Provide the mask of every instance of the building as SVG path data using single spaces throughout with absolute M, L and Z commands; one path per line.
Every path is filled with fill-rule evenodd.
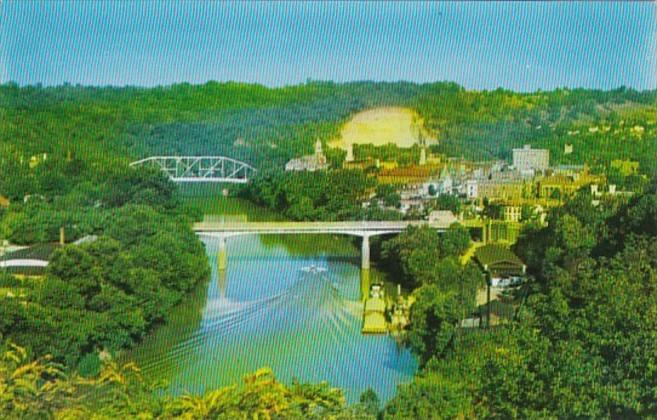
M 428 182 L 423 185 L 423 196 L 438 196 L 447 194 L 448 196 L 454 192 L 454 182 L 452 177 L 446 166 L 442 169 L 439 180 L 432 180 Z
M 522 215 L 522 206 L 510 203 L 506 203 L 502 206 L 503 212 L 503 220 L 509 222 L 520 222 Z
M 550 209 L 558 206 L 561 204 L 559 200 L 553 199 L 523 198 L 519 199 L 504 200 L 498 203 L 502 208 L 502 217 L 505 222 L 520 222 L 522 218 L 522 211 L 523 207 L 527 209 L 528 213 L 525 216 L 544 224 L 548 209 Z
M 40 276 L 44 275 L 47 266 L 54 251 L 62 245 L 56 242 L 51 244 L 44 244 L 36 245 L 18 250 L 13 252 L 8 252 L 0 258 L 0 269 L 5 269 L 8 273 L 20 276 Z
M 440 223 L 445 225 L 450 226 L 458 221 L 457 217 L 449 210 L 436 210 L 429 213 L 428 218 L 429 223 Z
M 390 169 L 382 168 L 377 177 L 378 182 L 381 184 L 393 184 L 416 185 L 422 186 L 424 184 L 429 180 L 437 176 L 442 168 L 443 167 L 439 165 L 426 164 L 421 166 L 417 165 L 404 167 L 399 167 Z
M 490 286 L 495 287 L 503 287 L 515 284 L 521 280 L 524 276 L 526 271 L 526 266 L 510 249 L 502 245 L 496 244 L 488 244 L 477 249 L 474 256 L 475 260 L 486 274 L 490 277 Z
M 400 206 L 399 210 L 402 214 L 406 214 L 411 211 L 414 210 L 418 212 L 423 212 L 425 207 L 425 201 L 419 198 L 402 198 L 400 201 Z
M 453 188 L 454 184 L 451 176 L 447 175 L 447 176 L 436 181 L 431 181 L 423 184 L 423 190 L 422 194 L 426 197 L 436 197 L 442 195 L 451 195 L 453 192 Z
M 312 155 L 307 155 L 300 158 L 293 159 L 286 163 L 285 168 L 286 171 L 314 171 L 326 169 L 328 168 L 327 160 L 322 149 L 322 144 L 319 139 L 315 144 L 315 153 Z
M 587 165 L 564 165 L 562 164 L 552 168 L 552 174 L 569 176 L 576 177 L 581 173 L 588 173 L 588 169 Z
M 545 172 L 549 167 L 549 150 L 545 149 L 532 149 L 530 145 L 526 145 L 520 149 L 513 149 L 513 165 L 521 174 L 532 174 L 538 172 Z
M 517 180 L 483 180 L 481 181 L 477 181 L 476 192 L 476 198 L 485 198 L 492 201 L 498 200 L 515 199 L 521 198 L 525 195 L 528 188 L 528 183 Z
M 586 170 L 582 172 L 572 175 L 552 175 L 539 180 L 538 185 L 538 194 L 540 198 L 552 198 L 559 199 L 573 194 L 583 187 L 591 185 L 598 185 L 606 183 L 606 178 L 601 175 L 592 175 Z M 596 186 L 592 191 L 597 188 Z
M 478 198 L 478 181 L 476 180 L 467 180 L 465 183 L 465 194 L 468 199 L 474 199 Z

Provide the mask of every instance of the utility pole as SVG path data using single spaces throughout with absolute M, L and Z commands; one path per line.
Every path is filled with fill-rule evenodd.
M 489 328 L 490 326 L 490 319 L 491 311 L 490 296 L 491 280 L 491 276 L 489 271 L 486 271 L 487 296 L 487 310 L 486 323 L 486 327 Z

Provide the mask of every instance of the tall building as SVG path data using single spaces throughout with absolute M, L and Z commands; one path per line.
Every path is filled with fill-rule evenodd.
M 521 173 L 525 174 L 527 173 L 542 172 L 548 169 L 549 165 L 549 150 L 545 149 L 532 149 L 530 145 L 526 145 L 521 149 L 513 149 L 513 166 Z

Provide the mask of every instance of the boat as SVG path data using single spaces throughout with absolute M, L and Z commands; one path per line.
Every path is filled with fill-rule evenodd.
M 385 291 L 382 285 L 378 284 L 373 284 L 370 289 L 369 295 L 365 302 L 363 317 L 364 318 L 362 332 L 364 334 L 386 334 L 388 331 L 385 315 L 386 308 L 385 297 Z
M 326 272 L 328 268 L 324 267 L 319 267 L 313 264 L 312 265 L 304 267 L 301 268 L 301 271 L 308 273 L 317 273 Z

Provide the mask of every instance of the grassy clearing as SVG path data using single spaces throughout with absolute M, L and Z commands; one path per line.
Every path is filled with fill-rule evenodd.
M 404 148 L 410 147 L 417 143 L 421 133 L 423 137 L 430 143 L 434 141 L 424 128 L 422 119 L 418 116 L 416 112 L 408 108 L 390 107 L 381 107 L 367 110 L 356 114 L 342 128 L 339 138 L 329 144 L 345 150 L 349 144 L 371 144 L 379 146 L 391 143 Z

